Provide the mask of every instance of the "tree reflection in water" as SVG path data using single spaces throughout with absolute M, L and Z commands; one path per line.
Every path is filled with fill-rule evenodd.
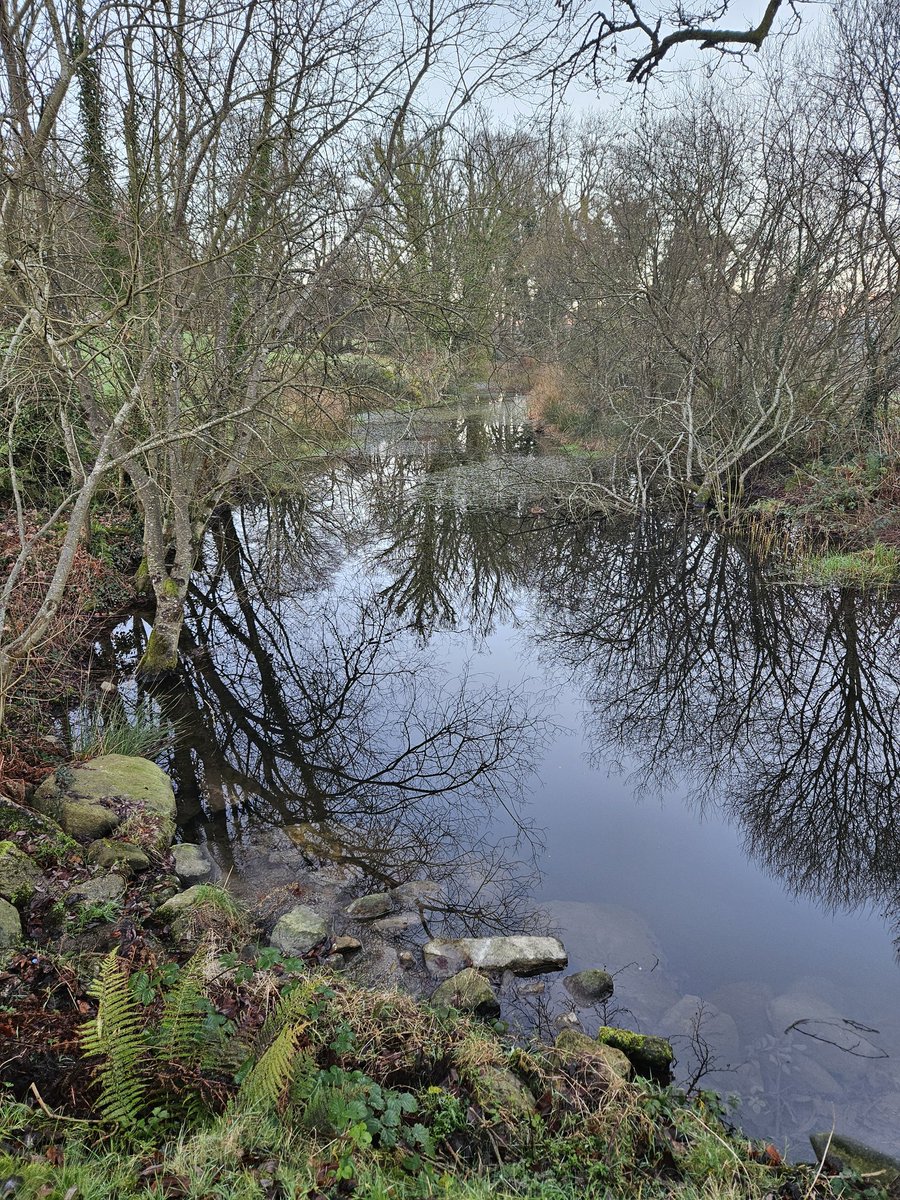
M 701 525 L 651 516 L 615 535 L 600 526 L 571 530 L 568 557 L 557 544 L 536 570 L 535 583 L 543 598 L 541 643 L 555 662 L 564 664 L 587 698 L 589 732 L 598 760 L 617 748 L 637 765 L 642 787 L 662 790 L 677 777 L 688 778 L 700 806 L 720 805 L 740 824 L 746 849 L 795 894 L 804 894 L 831 908 L 873 902 L 900 925 L 900 604 L 892 593 L 862 593 L 844 588 L 818 590 L 783 586 L 766 579 L 743 546 Z
M 547 732 L 538 697 L 522 689 L 500 688 L 462 674 L 449 679 L 428 648 L 393 610 L 386 595 L 363 595 L 346 574 L 321 596 L 308 583 L 304 593 L 298 586 L 310 548 L 321 565 L 334 532 L 291 537 L 290 523 L 304 524 L 306 514 L 245 509 L 240 530 L 231 511 L 219 514 L 207 572 L 189 596 L 186 673 L 167 693 L 166 706 L 181 731 L 171 762 L 181 796 L 197 795 L 205 808 L 221 811 L 219 854 L 225 859 L 267 825 L 288 826 L 306 821 L 340 841 L 341 861 L 360 868 L 373 883 L 390 886 L 425 873 L 445 883 L 455 928 L 503 929 L 522 924 L 534 886 L 534 855 L 540 839 L 522 813 L 523 786 Z M 277 565 L 266 551 L 274 545 L 280 550 Z

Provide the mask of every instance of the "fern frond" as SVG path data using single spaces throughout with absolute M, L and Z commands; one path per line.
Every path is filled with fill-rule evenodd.
M 284 1026 L 244 1079 L 240 1089 L 239 1098 L 242 1106 L 269 1108 L 277 1106 L 283 1099 L 292 1083 L 299 1056 L 297 1046 L 300 1035 L 305 1027 L 305 1023 Z
M 80 1039 L 85 1055 L 100 1058 L 96 1072 L 101 1087 L 97 1108 L 104 1119 L 126 1131 L 138 1121 L 144 1109 L 147 1086 L 142 1064 L 147 1047 L 141 1011 L 130 987 L 128 969 L 114 950 L 104 959 L 98 976 L 88 991 L 98 1000 L 97 1015 L 80 1028 Z
M 178 981 L 164 998 L 155 1051 L 156 1058 L 163 1062 L 178 1062 L 194 1067 L 202 1057 L 206 1042 L 204 1001 L 205 995 L 205 977 L 209 946 L 203 944 L 182 968 Z

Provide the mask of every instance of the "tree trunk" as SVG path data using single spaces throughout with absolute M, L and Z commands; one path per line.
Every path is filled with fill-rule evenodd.
M 169 578 L 164 581 L 161 589 L 157 596 L 156 612 L 152 629 L 146 648 L 137 665 L 137 674 L 144 679 L 172 673 L 178 669 L 178 647 L 184 619 L 183 595 L 177 583 Z

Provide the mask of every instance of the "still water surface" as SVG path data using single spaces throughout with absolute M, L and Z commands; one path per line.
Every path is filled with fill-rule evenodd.
M 517 402 L 484 399 L 404 418 L 372 416 L 359 422 L 358 451 L 313 473 L 303 495 L 227 514 L 214 529 L 190 604 L 188 671 L 173 700 L 184 730 L 167 764 L 178 784 L 186 836 L 205 838 L 222 865 L 259 892 L 290 877 L 292 847 L 277 838 L 285 825 L 309 821 L 376 885 L 425 876 L 442 879 L 453 904 L 442 928 L 455 932 L 555 930 L 565 940 L 573 969 L 604 965 L 616 973 L 616 994 L 606 1012 L 578 1011 L 589 1031 L 605 1020 L 672 1036 L 685 1080 L 710 1056 L 704 1084 L 741 1098 L 737 1119 L 749 1134 L 774 1138 L 796 1156 L 808 1156 L 807 1133 L 831 1127 L 900 1153 L 900 791 L 900 605 L 894 595 L 790 588 L 766 579 L 744 547 L 702 524 L 652 514 L 638 522 L 583 519 L 558 502 L 589 476 L 586 465 L 538 444 Z M 533 1018 L 547 1028 L 574 1004 L 554 979 Z

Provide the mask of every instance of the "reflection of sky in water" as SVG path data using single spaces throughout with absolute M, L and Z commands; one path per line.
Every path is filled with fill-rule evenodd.
M 743 554 L 707 534 L 682 539 L 651 523 L 633 543 L 627 530 L 528 514 L 551 503 L 564 470 L 552 454 L 516 471 L 515 456 L 535 450 L 514 406 L 492 407 L 493 424 L 476 411 L 450 425 L 429 414 L 421 441 L 408 421 L 376 423 L 369 431 L 367 456 L 312 485 L 308 507 L 281 532 L 256 516 L 259 579 L 284 625 L 271 639 L 290 712 L 310 714 L 306 686 L 320 655 L 333 658 L 314 626 L 355 605 L 374 597 L 397 662 L 415 653 L 419 704 L 438 686 L 466 707 L 465 688 L 523 686 L 552 707 L 553 730 L 520 728 L 515 778 L 496 781 L 509 800 L 524 785 L 523 812 L 543 832 L 537 885 L 522 871 L 561 928 L 575 968 L 604 964 L 617 971 L 618 1021 L 677 1036 L 682 1067 L 689 1076 L 693 1055 L 685 1034 L 700 1000 L 708 1007 L 704 1031 L 715 1054 L 739 1069 L 709 1077 L 710 1086 L 744 1096 L 742 1122 L 749 1132 L 790 1141 L 796 1153 L 808 1153 L 803 1135 L 837 1121 L 839 1130 L 900 1152 L 900 981 L 887 912 L 899 895 L 893 752 L 900 624 L 891 601 L 824 600 L 763 588 Z M 270 727 L 253 755 L 238 737 L 234 754 L 209 732 L 199 788 L 210 787 L 217 771 L 236 796 L 265 762 L 265 739 L 279 734 Z M 513 833 L 514 822 L 487 790 L 458 825 L 468 874 L 489 841 Z M 226 587 L 201 605 L 192 626 L 213 646 L 212 667 L 247 654 L 231 648 L 221 614 L 235 613 L 233 591 Z M 802 1029 L 851 1046 L 845 1017 L 880 1032 L 863 1035 L 887 1057 L 860 1057 L 804 1034 Z M 338 767 L 342 749 L 310 719 L 303 728 L 314 759 Z M 437 796 L 420 809 L 419 851 L 448 854 L 447 843 L 420 835 L 440 810 Z M 220 726 L 225 712 L 198 659 L 194 689 Z M 843 861 L 826 834 L 847 813 L 855 824 Z M 358 714 L 383 732 L 385 694 L 366 699 Z M 343 820 L 361 798 L 373 815 L 372 789 L 354 783 L 344 795 Z M 802 776 L 808 808 L 793 812 L 791 781 Z M 232 832 L 254 842 L 252 819 L 232 819 Z M 859 667 L 843 691 L 830 688 L 847 663 Z M 814 712 L 806 713 L 792 687 L 802 677 Z M 566 1006 L 556 979 L 548 987 L 549 1006 Z M 277 771 L 266 803 L 285 801 Z M 503 848 L 505 866 L 514 870 L 521 847 Z M 384 453 L 399 434 L 408 458 Z M 827 773 L 829 745 L 838 756 L 835 777 Z M 783 780 L 773 770 L 783 759 L 793 764 Z M 506 914 L 527 912 L 518 896 Z M 297 652 L 280 658 L 286 636 Z M 489 714 L 472 700 L 473 720 Z M 190 768 L 176 753 L 175 774 Z

